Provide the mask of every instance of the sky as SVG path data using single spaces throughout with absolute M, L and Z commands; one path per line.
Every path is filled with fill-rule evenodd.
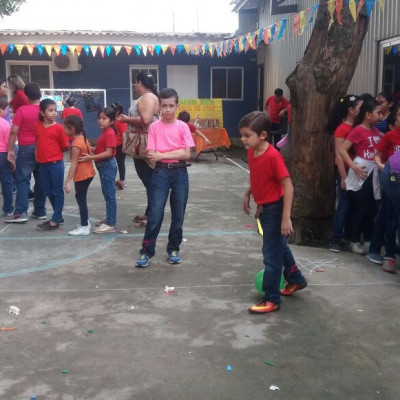
M 115 30 L 145 32 L 173 32 L 182 33 L 199 32 L 234 33 L 237 28 L 238 18 L 237 14 L 232 12 L 232 7 L 229 0 L 67 0 L 26 0 L 18 12 L 9 17 L 5 17 L 0 23 L 0 29 L 16 29 L 33 30 L 37 29 L 50 30 Z

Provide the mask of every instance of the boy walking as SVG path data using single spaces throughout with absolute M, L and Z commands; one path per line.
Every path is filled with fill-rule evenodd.
M 179 98 L 177 93 L 173 88 L 162 89 L 159 95 L 160 99 L 160 107 L 162 114 L 162 119 L 151 123 L 148 135 L 147 152 L 149 161 L 156 164 L 152 176 L 149 193 L 149 214 L 139 259 L 136 263 L 136 267 L 146 268 L 155 254 L 156 241 L 162 224 L 166 202 L 171 191 L 170 201 L 171 211 L 171 223 L 169 232 L 167 248 L 168 260 L 170 264 L 179 264 L 181 260 L 179 252 L 182 239 L 182 229 L 189 188 L 186 160 L 190 159 L 190 149 L 194 144 L 190 131 L 186 123 L 176 120 L 175 115 L 178 105 Z
M 257 206 L 256 218 L 260 219 L 263 232 L 263 259 L 265 268 L 262 286 L 265 296 L 262 302 L 249 307 L 250 313 L 268 313 L 280 310 L 280 295 L 290 296 L 296 292 L 303 289 L 307 286 L 307 282 L 296 265 L 293 255 L 287 244 L 286 236 L 292 234 L 293 230 L 290 215 L 293 198 L 293 187 L 286 167 L 283 158 L 277 150 L 267 142 L 267 135 L 270 128 L 270 119 L 264 112 L 252 112 L 241 119 L 239 123 L 239 129 L 241 136 L 241 140 L 248 152 L 248 163 L 250 171 L 250 186 L 243 197 L 243 210 L 246 214 L 250 214 L 250 195 L 252 195 Z M 282 265 L 284 275 L 287 285 L 280 292 L 279 287 L 282 273 Z

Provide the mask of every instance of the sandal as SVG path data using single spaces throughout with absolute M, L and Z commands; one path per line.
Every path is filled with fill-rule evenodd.
M 147 219 L 143 219 L 140 221 L 135 223 L 134 225 L 137 229 L 138 228 L 146 227 L 147 223 Z
M 134 222 L 140 222 L 147 219 L 147 216 L 143 215 L 145 216 L 136 215 L 132 220 Z

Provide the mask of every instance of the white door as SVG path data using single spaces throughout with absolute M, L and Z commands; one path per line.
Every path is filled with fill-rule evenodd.
M 198 67 L 195 65 L 167 65 L 167 86 L 176 90 L 178 94 L 180 99 L 198 99 Z

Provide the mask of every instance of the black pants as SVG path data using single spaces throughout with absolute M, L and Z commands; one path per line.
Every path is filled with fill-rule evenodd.
M 147 163 L 144 159 L 134 159 L 134 165 L 138 176 L 142 182 L 146 189 L 147 201 L 147 205 L 146 209 L 145 214 L 147 217 L 149 215 L 149 211 L 150 205 L 149 207 L 150 189 L 153 172 L 153 170 Z
M 89 186 L 93 179 L 93 177 L 85 180 L 81 181 L 74 182 L 75 188 L 75 197 L 79 207 L 80 217 L 81 221 L 80 222 L 81 226 L 88 226 L 88 219 L 87 194 Z
M 117 162 L 119 175 L 120 180 L 125 181 L 125 160 L 126 154 L 122 152 L 122 144 L 116 147 L 116 155 L 115 157 Z
M 352 242 L 357 243 L 361 241 L 361 233 L 363 233 L 364 239 L 366 241 L 371 241 L 375 215 L 376 211 L 376 201 L 374 197 L 373 186 L 373 174 L 372 171 L 358 192 L 350 191 L 353 204 L 352 233 Z

